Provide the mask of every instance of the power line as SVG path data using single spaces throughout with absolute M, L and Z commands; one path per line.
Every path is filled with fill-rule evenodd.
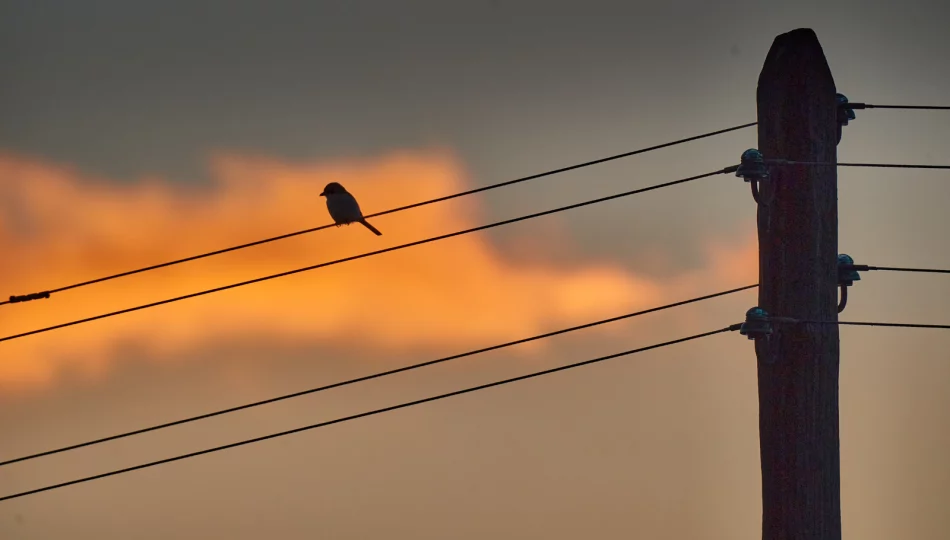
M 938 106 L 916 105 L 877 105 L 862 103 L 851 103 L 849 102 L 843 105 L 844 107 L 856 110 L 867 109 L 901 109 L 924 110 L 950 110 L 950 106 Z
M 801 324 L 815 324 L 838 325 L 885 327 L 913 328 L 928 329 L 950 329 L 950 324 L 945 325 L 937 324 L 898 323 L 878 322 L 848 321 L 830 321 L 810 320 L 782 317 L 770 316 L 769 320 L 782 323 Z
M 941 170 L 950 169 L 950 165 L 901 164 L 875 163 L 828 162 L 806 161 L 800 161 L 781 159 L 765 159 L 765 163 L 781 165 L 829 166 L 854 167 L 889 168 L 920 169 L 937 169 Z
M 612 195 L 496 222 L 446 234 L 348 257 L 227 285 L 202 291 L 90 317 L 0 338 L 0 342 L 11 340 L 128 313 L 239 287 L 359 259 L 475 232 L 585 206 L 685 183 L 720 174 L 726 174 L 736 171 L 737 165 L 681 179 Z
M 758 123 L 753 122 L 661 144 L 577 164 L 473 189 L 366 215 L 366 218 L 381 216 L 494 189 L 603 163 L 726 133 L 754 126 Z M 49 298 L 51 294 L 158 269 L 280 240 L 329 228 L 335 225 L 328 224 L 230 247 L 133 270 L 123 272 L 41 292 L 10 296 L 8 300 L 0 301 L 0 305 L 23 302 L 43 298 Z
M 0 466 L 8 465 L 94 445 L 192 422 L 298 397 L 391 375 L 504 348 L 533 341 L 626 319 L 735 293 L 757 287 L 758 283 L 724 291 L 597 321 L 474 350 L 454 355 L 330 384 L 310 389 L 250 403 L 123 433 L 8 460 L 0 462 Z
M 950 325 L 923 324 L 903 323 L 868 322 L 846 321 L 838 321 L 833 324 L 844 325 L 867 326 L 891 327 L 914 328 L 941 329 L 950 329 Z M 802 321 L 805 322 L 812 322 L 810 321 Z
M 883 168 L 925 169 L 938 169 L 943 170 L 950 169 L 950 165 L 937 165 L 915 164 L 898 164 L 876 163 L 859 163 L 839 162 L 834 165 L 845 167 L 860 167 Z M 807 162 L 800 162 L 801 164 L 805 164 Z M 821 164 L 819 163 L 811 163 L 814 164 Z
M 306 426 L 198 451 L 74 480 L 0 497 L 0 502 L 47 491 L 169 463 L 302 432 L 417 405 L 537 377 L 596 363 L 615 358 L 634 354 L 727 332 L 738 330 L 741 325 L 735 324 L 727 327 L 649 346 L 630 350 L 506 379 L 378 409 Z
M 927 273 L 937 273 L 950 274 L 950 269 L 938 269 L 916 268 L 894 267 L 889 267 L 865 265 L 846 265 L 845 269 L 852 269 L 856 271 L 889 271 L 904 272 Z

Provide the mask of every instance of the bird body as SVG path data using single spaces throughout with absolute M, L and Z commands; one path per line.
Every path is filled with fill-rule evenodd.
M 355 222 L 359 222 L 379 237 L 382 233 L 366 221 L 362 214 L 360 207 L 354 196 L 348 192 L 342 185 L 336 182 L 330 182 L 324 189 L 320 196 L 326 197 L 326 202 L 328 211 L 331 217 L 338 226 Z

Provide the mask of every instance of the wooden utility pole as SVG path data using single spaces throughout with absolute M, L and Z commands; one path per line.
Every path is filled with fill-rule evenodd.
M 838 380 L 839 370 L 838 325 L 774 323 L 771 337 L 756 340 L 763 513 L 763 540 L 841 540 Z M 769 179 L 761 182 L 758 222 L 760 277 L 759 306 L 772 316 L 825 321 L 837 321 L 837 174 L 836 166 L 771 165 Z M 837 162 L 836 86 L 816 34 L 811 29 L 798 29 L 775 38 L 757 82 L 758 147 L 766 159 Z

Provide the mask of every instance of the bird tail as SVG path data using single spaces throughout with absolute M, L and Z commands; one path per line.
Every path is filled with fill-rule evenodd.
M 369 223 L 364 219 L 359 221 L 363 225 L 375 234 L 376 235 L 381 237 L 382 233 L 372 225 Z

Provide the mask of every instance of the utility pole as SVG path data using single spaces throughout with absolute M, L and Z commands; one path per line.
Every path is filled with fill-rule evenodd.
M 841 540 L 838 378 L 839 374 L 839 338 L 837 324 L 774 324 L 771 337 L 756 340 L 763 514 L 763 540 Z M 757 220 L 760 270 L 759 305 L 771 316 L 824 321 L 837 321 L 837 170 L 836 166 L 771 165 L 769 179 L 761 181 Z M 817 37 L 811 29 L 798 29 L 775 38 L 761 71 L 757 88 L 758 144 L 764 158 L 819 162 L 837 162 L 836 85 Z

